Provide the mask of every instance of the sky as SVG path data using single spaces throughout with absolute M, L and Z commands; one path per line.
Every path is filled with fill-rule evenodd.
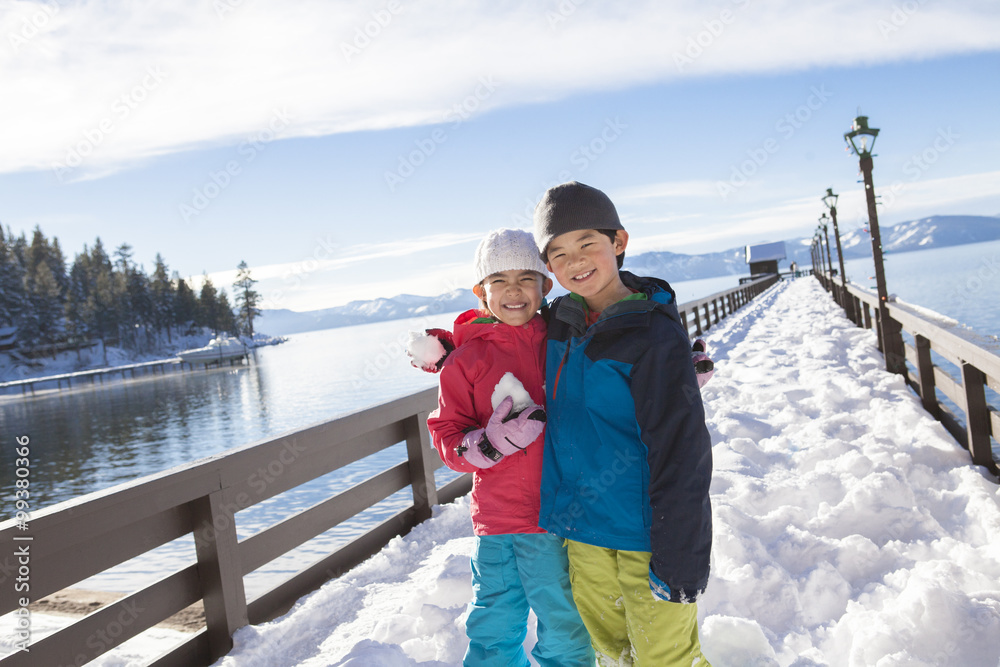
M 868 220 L 855 157 L 846 152 L 843 135 L 861 113 L 878 129 L 874 176 L 883 226 L 937 214 L 1000 215 L 1000 11 L 992 0 L 819 0 L 815 2 L 740 0 L 611 3 L 594 0 L 479 3 L 450 1 L 186 0 L 129 2 L 0 0 L 0 225 L 29 235 L 36 226 L 59 241 L 69 261 L 99 237 L 109 251 L 127 243 L 148 272 L 157 253 L 182 277 L 210 276 L 218 287 L 229 287 L 241 260 L 248 262 L 267 307 L 304 311 L 397 294 L 433 295 L 470 285 L 475 244 L 492 228 L 531 228 L 531 211 L 547 187 L 573 179 L 600 188 L 611 196 L 631 237 L 628 251 L 708 252 L 814 234 L 826 187 L 841 195 L 838 210 L 842 228 L 854 229 Z

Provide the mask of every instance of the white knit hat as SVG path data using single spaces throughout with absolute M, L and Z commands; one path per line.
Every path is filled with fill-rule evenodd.
M 489 232 L 476 249 L 474 261 L 474 283 L 479 284 L 484 278 L 495 273 L 511 270 L 531 270 L 548 277 L 547 270 L 539 255 L 532 233 L 523 230 L 509 229 L 499 229 Z

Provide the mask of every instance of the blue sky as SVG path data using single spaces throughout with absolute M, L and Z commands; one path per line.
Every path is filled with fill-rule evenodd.
M 860 109 L 879 128 L 874 175 L 883 225 L 938 214 L 1000 215 L 1000 15 L 993 2 L 730 1 L 612 2 L 350 2 L 235 0 L 169 2 L 7 2 L 0 6 L 0 224 L 28 233 L 37 225 L 59 239 L 69 259 L 99 235 L 109 249 L 128 242 L 148 271 L 157 252 L 182 276 L 211 275 L 218 286 L 228 286 L 239 261 L 249 262 L 268 306 L 306 310 L 397 293 L 433 294 L 468 285 L 471 254 L 484 232 L 500 226 L 529 227 L 531 208 L 547 186 L 576 179 L 609 192 L 632 237 L 629 251 L 660 250 L 695 253 L 813 234 L 827 186 L 841 194 L 839 213 L 844 228 L 860 226 L 866 218 L 856 159 L 845 152 L 843 135 Z

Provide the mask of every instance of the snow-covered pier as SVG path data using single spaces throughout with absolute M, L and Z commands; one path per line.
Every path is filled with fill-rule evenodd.
M 65 388 L 69 389 L 75 386 L 91 386 L 109 381 L 132 379 L 146 375 L 161 374 L 186 370 L 195 370 L 200 365 L 185 362 L 178 358 L 171 358 L 158 360 L 64 373 L 4 382 L 0 383 L 0 397 L 11 389 L 20 389 L 22 395 L 30 392 L 34 396 L 36 388 L 54 388 L 58 390 Z M 206 364 L 201 364 L 202 368 L 207 368 Z
M 998 667 L 1000 645 L 1000 487 L 991 472 L 973 463 L 945 427 L 926 412 L 902 375 L 887 372 L 874 330 L 855 327 L 814 278 L 781 282 L 711 328 L 705 336 L 718 372 L 702 391 L 714 447 L 713 510 L 715 536 L 710 584 L 699 602 L 703 649 L 715 667 L 841 665 Z M 474 545 L 466 498 L 432 508 L 432 516 L 370 558 L 297 602 L 284 616 L 235 630 L 233 649 L 215 664 L 221 667 L 366 665 L 439 667 L 459 665 L 465 649 L 464 615 L 471 592 L 469 556 Z M 89 664 L 104 665 L 142 664 L 178 639 L 161 634 L 140 636 Z M 241 541 L 239 554 L 263 553 L 259 534 Z M 230 588 L 250 564 L 225 567 Z M 239 470 L 221 478 L 226 484 L 241 480 Z M 225 497 L 198 503 L 203 513 Z M 291 483 L 290 461 L 279 484 Z M 38 637 L 46 620 L 38 617 Z
M 715 527 L 712 574 L 706 594 L 699 602 L 704 652 L 716 667 L 840 665 L 997 667 L 1000 651 L 1000 487 L 923 408 L 900 374 L 887 373 L 874 331 L 856 328 L 814 278 L 781 283 L 707 334 L 718 371 L 703 391 L 713 439 L 715 470 L 712 492 Z M 469 561 L 473 540 L 466 501 L 436 508 L 434 518 L 392 542 L 378 555 L 304 599 L 284 618 L 237 631 L 234 650 L 217 664 L 221 667 L 361 665 L 459 666 L 465 648 L 463 614 L 471 593 Z
M 65 382 L 66 388 L 72 388 L 74 380 L 79 385 L 87 381 L 92 385 L 104 382 L 105 378 L 110 379 L 120 374 L 121 379 L 135 378 L 137 370 L 141 375 L 148 373 L 158 373 L 162 374 L 168 371 L 182 369 L 184 365 L 180 359 L 173 358 L 112 367 L 71 372 L 4 382 L 0 383 L 0 392 L 4 392 L 9 389 L 20 389 L 23 395 L 30 391 L 34 396 L 36 386 L 55 384 L 55 388 L 62 389 Z

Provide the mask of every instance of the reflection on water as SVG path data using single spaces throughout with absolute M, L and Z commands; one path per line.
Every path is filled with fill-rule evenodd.
M 0 517 L 13 517 L 14 437 L 29 435 L 31 447 L 31 503 L 34 510 L 84 494 L 313 424 L 434 385 L 436 377 L 411 368 L 402 347 L 407 330 L 449 324 L 453 314 L 298 334 L 282 345 L 259 349 L 251 365 L 147 376 L 140 379 L 40 393 L 37 397 L 0 396 L 0 431 L 5 445 L 0 449 Z

